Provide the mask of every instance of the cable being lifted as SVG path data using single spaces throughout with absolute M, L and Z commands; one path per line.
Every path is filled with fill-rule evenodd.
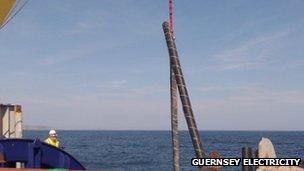
M 175 76 L 171 63 L 172 63 L 172 59 L 170 57 L 170 92 L 171 120 L 171 137 L 172 143 L 173 171 L 179 171 L 180 169 L 180 156 L 179 151 L 180 153 L 179 144 L 179 140 L 178 121 L 178 111 L 177 92 L 177 87 L 176 83 Z M 173 0 L 169 0 L 169 25 L 172 35 L 173 33 Z
M 169 22 L 163 22 L 163 29 L 167 45 L 169 55 L 170 63 L 170 78 L 171 86 L 170 90 L 171 94 L 171 117 L 172 135 L 173 157 L 173 171 L 179 171 L 179 165 L 178 161 L 179 157 L 178 136 L 177 107 L 177 90 L 178 90 L 183 111 L 187 124 L 189 132 L 197 159 L 198 158 L 205 158 L 205 153 L 201 141 L 199 133 L 194 116 L 188 92 L 182 70 L 178 55 L 177 49 L 173 35 L 173 1 L 169 0 Z

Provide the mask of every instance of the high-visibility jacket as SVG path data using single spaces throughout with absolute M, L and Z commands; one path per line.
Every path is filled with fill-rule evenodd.
M 54 146 L 58 148 L 59 148 L 59 141 L 55 138 L 53 138 L 53 139 L 49 137 L 50 138 L 45 139 L 45 141 L 44 142 Z

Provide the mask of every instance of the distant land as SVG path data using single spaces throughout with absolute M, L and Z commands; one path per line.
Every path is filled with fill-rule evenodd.
M 23 129 L 26 130 L 50 130 L 50 127 L 49 126 L 37 125 L 23 125 Z

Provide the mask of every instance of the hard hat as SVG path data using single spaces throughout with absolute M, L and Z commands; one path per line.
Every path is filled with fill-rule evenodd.
M 55 130 L 50 130 L 49 133 L 50 136 L 57 136 L 57 134 Z

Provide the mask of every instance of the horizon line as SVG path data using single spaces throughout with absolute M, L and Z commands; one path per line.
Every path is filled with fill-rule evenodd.
M 166 129 L 56 129 L 59 131 L 170 131 L 172 130 Z M 256 129 L 258 130 L 198 130 L 201 131 L 208 131 L 213 132 L 211 131 L 218 132 L 252 132 L 256 131 L 263 132 L 304 132 L 304 130 L 285 130 L 287 129 L 281 130 L 260 130 Z M 49 131 L 49 129 L 22 129 L 25 131 Z M 186 129 L 182 129 L 178 131 L 189 131 Z

